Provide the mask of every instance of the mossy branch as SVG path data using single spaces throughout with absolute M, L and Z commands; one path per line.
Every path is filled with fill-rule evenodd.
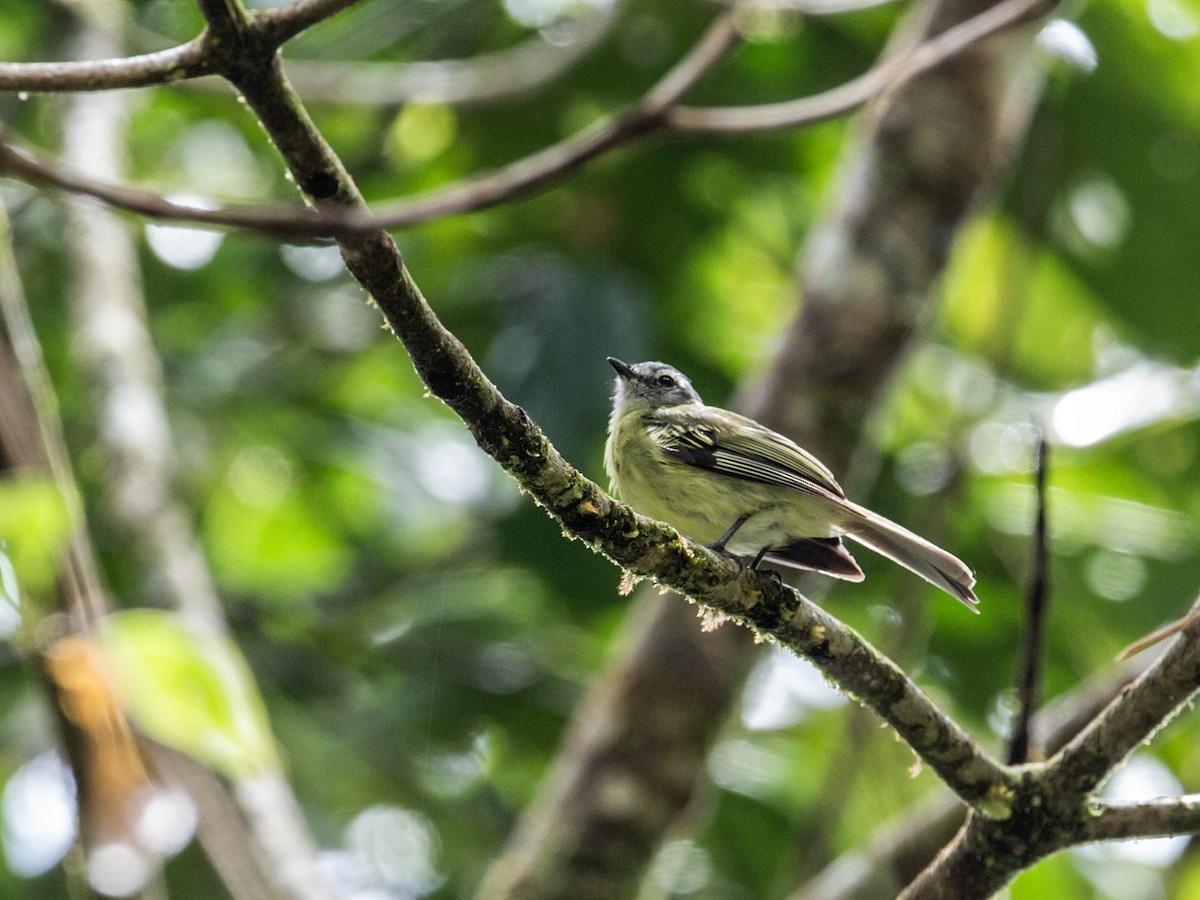
M 478 443 L 568 532 L 633 574 L 650 578 L 757 630 L 809 659 L 841 687 L 878 712 L 965 801 L 991 815 L 1005 816 L 1012 775 L 988 756 L 896 666 L 851 629 L 770 576 L 745 570 L 618 502 L 565 461 L 523 409 L 504 398 L 479 367 L 461 342 L 442 325 L 409 273 L 390 235 L 382 231 L 341 237 L 340 246 L 349 271 L 365 287 L 408 352 L 420 377 L 434 394 L 459 415 Z M 251 55 L 231 46 L 227 56 L 241 60 L 226 73 L 258 116 L 300 185 L 319 207 L 363 209 L 360 193 L 342 164 L 314 126 L 275 60 L 254 70 L 243 63 Z M 222 41 L 234 46 L 241 36 L 235 15 L 224 21 L 212 12 L 208 26 Z

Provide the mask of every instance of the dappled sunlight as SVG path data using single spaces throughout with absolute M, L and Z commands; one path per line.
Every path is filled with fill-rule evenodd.
M 543 29 L 568 16 L 577 14 L 581 10 L 605 13 L 611 9 L 614 0 L 504 0 L 504 8 L 513 20 L 524 26 Z
M 290 245 L 286 244 L 280 247 L 281 257 L 290 270 L 303 279 L 316 283 L 328 281 L 344 273 L 344 265 L 337 246 Z M 349 304 L 336 304 L 340 307 L 345 306 L 349 308 Z
M 9 777 L 3 788 L 3 848 L 8 867 L 25 878 L 40 875 L 56 865 L 73 844 L 76 830 L 76 806 L 74 781 L 69 770 L 56 751 L 46 751 L 26 762 Z
M 1050 509 L 1050 538 L 1054 547 L 1063 550 L 1091 545 L 1166 561 L 1181 561 L 1195 553 L 1200 532 L 1192 518 L 1176 510 L 1122 499 L 1102 494 L 1093 494 L 1051 487 L 1047 502 Z M 1027 536 L 1032 530 L 1035 496 L 1031 485 L 1003 482 L 993 485 L 985 491 L 987 520 L 1001 533 Z
M 175 225 L 147 224 L 145 228 L 145 236 L 150 249 L 161 262 L 176 269 L 192 271 L 205 267 L 214 259 L 226 236 L 221 231 Z M 200 209 L 211 209 L 216 205 L 202 197 L 194 195 L 173 195 L 169 199 L 175 203 Z
M 708 764 L 709 775 L 717 785 L 729 791 L 751 797 L 762 799 L 775 795 L 787 769 L 787 760 L 777 751 L 763 746 L 745 738 L 729 738 L 718 743 L 711 753 Z
M 436 868 L 440 842 L 431 822 L 421 813 L 395 806 L 377 805 L 363 810 L 346 827 L 343 850 L 322 850 L 319 859 L 320 867 L 339 896 L 352 900 L 381 900 L 386 897 L 417 898 L 434 892 L 444 880 Z
M 834 709 L 847 703 L 845 695 L 832 687 L 810 663 L 785 650 L 774 649 L 760 660 L 747 683 L 742 706 L 742 724 L 751 731 L 775 730 L 792 726 L 804 720 L 811 711 Z
M 692 840 L 681 839 L 665 842 L 650 868 L 650 877 L 667 896 L 686 896 L 701 890 L 709 883 L 712 875 L 712 865 L 708 852 Z
M 1191 40 L 1200 34 L 1200 14 L 1195 7 L 1184 0 L 1146 0 L 1146 14 L 1155 28 L 1166 37 L 1179 41 Z
M 1137 363 L 1121 372 L 1064 394 L 1053 403 L 1049 422 L 1053 436 L 1061 442 L 1078 447 L 1093 445 L 1124 432 L 1166 421 L 1193 419 L 1200 415 L 1200 370 L 1187 370 L 1146 360 Z

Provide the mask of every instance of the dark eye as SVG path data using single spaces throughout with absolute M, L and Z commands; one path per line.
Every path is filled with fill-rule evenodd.
M 656 379 L 658 385 L 665 388 L 673 387 L 676 385 L 676 381 L 671 375 L 663 374 Z

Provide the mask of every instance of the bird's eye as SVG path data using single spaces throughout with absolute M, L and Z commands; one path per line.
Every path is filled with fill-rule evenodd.
M 656 379 L 658 385 L 665 388 L 673 387 L 676 385 L 676 381 L 671 375 L 663 374 Z

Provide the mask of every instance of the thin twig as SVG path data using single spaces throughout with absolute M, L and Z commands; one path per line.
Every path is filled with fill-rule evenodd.
M 1078 843 L 1118 839 L 1136 839 L 1200 833 L 1200 793 L 1177 797 L 1165 797 L 1133 802 L 1104 800 L 1094 801 Z
M 1055 0 L 1004 0 L 994 6 L 899 55 L 882 60 L 861 76 L 823 93 L 790 101 L 752 106 L 696 108 L 683 106 L 674 108 L 666 117 L 666 128 L 679 133 L 742 133 L 812 124 L 843 114 L 939 65 L 980 40 L 1043 15 L 1056 6 Z
M 315 218 L 314 214 L 292 205 L 281 215 L 282 207 L 265 207 L 227 208 L 211 210 L 174 202 L 152 191 L 116 184 L 65 169 L 26 149 L 16 147 L 6 132 L 0 127 L 0 176 L 14 177 L 33 186 L 55 189 L 68 194 L 92 198 L 114 208 L 162 221 L 172 221 L 219 227 L 242 227 L 283 238 L 309 235 L 318 230 L 295 227 L 275 227 L 281 218 L 292 224 Z
M 1121 650 L 1116 657 L 1118 661 L 1128 659 L 1172 636 L 1196 622 L 1200 620 L 1200 609 L 1194 609 L 1193 611 L 1158 629 L 1133 642 Z
M 0 62 L 0 91 L 32 93 L 101 91 L 169 84 L 214 73 L 212 49 L 208 34 L 204 33 L 179 46 L 136 56 L 95 60 L 51 62 Z M 257 32 L 265 43 L 277 47 L 308 28 L 341 11 L 359 0 L 301 0 L 291 5 L 257 13 L 247 21 L 247 27 Z
M 202 35 L 182 45 L 151 53 L 130 57 L 89 61 L 0 63 L 0 91 L 31 93 L 93 91 L 161 85 L 212 74 L 206 38 Z
M 254 27 L 258 28 L 269 43 L 279 46 L 304 31 L 354 5 L 360 0 L 297 0 L 299 1 L 283 7 L 258 11 L 253 14 Z
M 1009 747 L 1008 764 L 1013 765 L 1028 762 L 1030 747 L 1030 723 L 1039 701 L 1044 647 L 1044 635 L 1049 599 L 1048 585 L 1049 555 L 1046 514 L 1046 487 L 1048 460 L 1048 445 L 1044 433 L 1039 433 L 1035 476 L 1036 510 L 1032 546 L 1032 569 L 1026 595 L 1026 618 L 1016 687 L 1018 706 Z
M 918 873 L 927 867 L 962 826 L 967 810 L 955 796 L 940 793 L 886 822 L 873 832 L 866 842 L 834 860 L 792 895 L 788 900 L 869 900 L 883 896 L 893 896 Z M 1047 753 L 1056 752 L 1070 740 L 1123 690 L 1146 666 L 1133 664 L 1098 673 L 1044 706 L 1034 717 L 1033 732 Z
M 1177 640 L 1086 728 L 1048 763 L 1046 776 L 1048 785 L 1083 794 L 1095 789 L 1117 765 L 1172 718 L 1200 688 L 1200 620 L 1181 631 Z M 1200 599 L 1195 609 L 1200 610 Z

